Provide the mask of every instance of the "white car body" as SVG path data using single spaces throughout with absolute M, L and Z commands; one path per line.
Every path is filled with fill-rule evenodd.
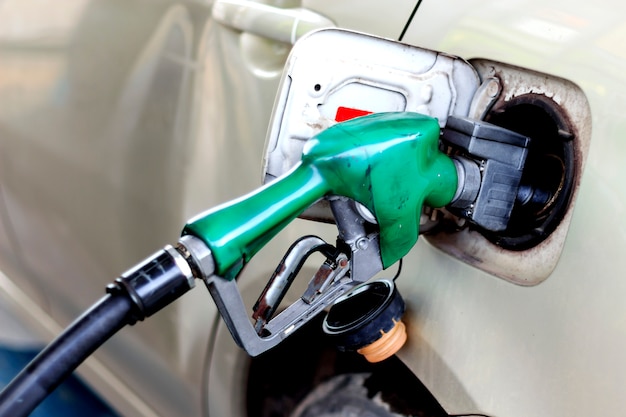
M 195 2 L 67 0 L 63 2 L 9 1 L 0 2 L 0 286 L 19 305 L 22 314 L 49 339 L 103 294 L 107 283 L 154 251 L 177 240 L 184 222 L 197 212 L 242 195 L 260 185 L 265 138 L 279 82 L 291 45 L 303 33 L 262 27 L 253 35 L 254 23 L 211 12 L 214 5 Z M 347 2 L 308 0 L 274 2 L 270 8 L 300 7 L 315 13 L 322 23 L 394 39 L 427 48 L 469 59 L 486 58 L 564 78 L 579 86 L 589 102 L 592 119 L 590 147 L 564 247 L 555 269 L 542 282 L 529 286 L 516 285 L 446 254 L 422 238 L 407 257 L 398 283 L 409 308 L 409 342 L 397 356 L 421 380 L 447 413 L 504 417 L 621 416 L 625 405 L 626 353 L 626 256 L 626 186 L 626 123 L 622 107 L 626 102 L 626 5 L 619 2 L 514 1 L 423 1 L 404 32 L 416 2 Z M 208 293 L 201 285 L 159 314 L 118 334 L 78 371 L 124 416 L 244 416 L 248 356 L 233 344 Z M 290 243 L 304 234 L 315 233 L 333 241 L 334 227 L 297 219 L 252 260 L 239 283 L 253 302 Z

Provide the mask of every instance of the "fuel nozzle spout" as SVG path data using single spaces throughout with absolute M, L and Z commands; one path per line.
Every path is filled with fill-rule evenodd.
M 458 189 L 448 209 L 455 214 L 467 219 L 483 230 L 497 232 L 506 230 L 517 205 L 535 206 L 549 199 L 541 190 L 521 186 L 521 184 L 531 139 L 513 131 L 483 121 L 460 117 L 450 116 L 442 135 L 442 143 L 449 147 L 459 174 Z

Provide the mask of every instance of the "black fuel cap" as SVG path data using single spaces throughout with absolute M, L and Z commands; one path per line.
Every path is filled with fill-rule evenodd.
M 395 354 L 403 345 L 406 340 L 406 331 L 401 319 L 406 307 L 403 300 L 392 281 L 386 280 L 378 280 L 359 285 L 338 299 L 329 311 L 323 323 L 323 331 L 334 339 L 338 348 L 343 351 L 356 351 L 364 355 L 369 362 L 379 362 Z

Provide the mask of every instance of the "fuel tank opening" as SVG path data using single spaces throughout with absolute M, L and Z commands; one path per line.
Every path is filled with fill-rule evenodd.
M 436 247 L 464 262 L 484 271 L 518 285 L 531 286 L 539 284 L 548 278 L 556 266 L 562 253 L 572 218 L 586 158 L 590 148 L 592 119 L 589 103 L 582 89 L 572 82 L 560 77 L 487 59 L 470 59 L 469 62 L 479 75 L 482 85 L 477 91 L 467 116 L 471 120 L 488 123 L 529 138 L 522 174 L 515 186 L 511 211 L 504 228 L 487 227 L 462 215 L 444 211 L 440 213 L 441 219 L 435 227 L 430 227 L 425 238 Z M 460 194 L 461 202 L 471 200 L 475 194 Z M 481 170 L 482 162 L 477 158 L 470 158 Z M 496 182 L 507 181 L 508 176 L 496 176 Z M 463 169 L 474 169 L 471 164 L 458 164 Z
M 574 179 L 577 178 L 572 128 L 558 105 L 548 96 L 529 93 L 513 98 L 492 109 L 485 118 L 488 122 L 532 138 L 528 150 L 528 154 L 516 200 L 508 226 L 505 231 L 494 233 L 485 232 L 485 236 L 500 247 L 511 250 L 524 250 L 535 246 L 548 237 L 557 227 L 563 218 L 571 200 Z
M 339 298 L 329 311 L 323 323 L 323 329 L 326 334 L 334 338 L 338 348 L 343 351 L 356 351 L 361 354 L 371 363 L 383 361 L 396 353 L 404 344 L 407 338 L 405 326 L 401 320 L 405 307 L 404 302 L 392 281 L 384 280 L 378 280 L 361 285 Z

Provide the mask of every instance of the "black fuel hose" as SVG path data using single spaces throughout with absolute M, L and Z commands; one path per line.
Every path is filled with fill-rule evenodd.
M 64 380 L 89 356 L 101 345 L 120 329 L 129 323 L 129 318 L 132 304 L 128 297 L 109 294 L 101 299 L 73 323 L 60 335 L 34 358 L 9 384 L 0 394 L 0 416 L 5 417 L 27 416 Z
M 89 356 L 100 346 L 124 326 L 130 325 L 153 314 L 179 297 L 193 287 L 194 283 L 190 268 L 179 252 L 168 246 L 123 275 L 107 288 L 108 294 L 102 298 L 77 319 L 35 357 L 0 393 L 0 417 L 26 417 L 66 378 Z

